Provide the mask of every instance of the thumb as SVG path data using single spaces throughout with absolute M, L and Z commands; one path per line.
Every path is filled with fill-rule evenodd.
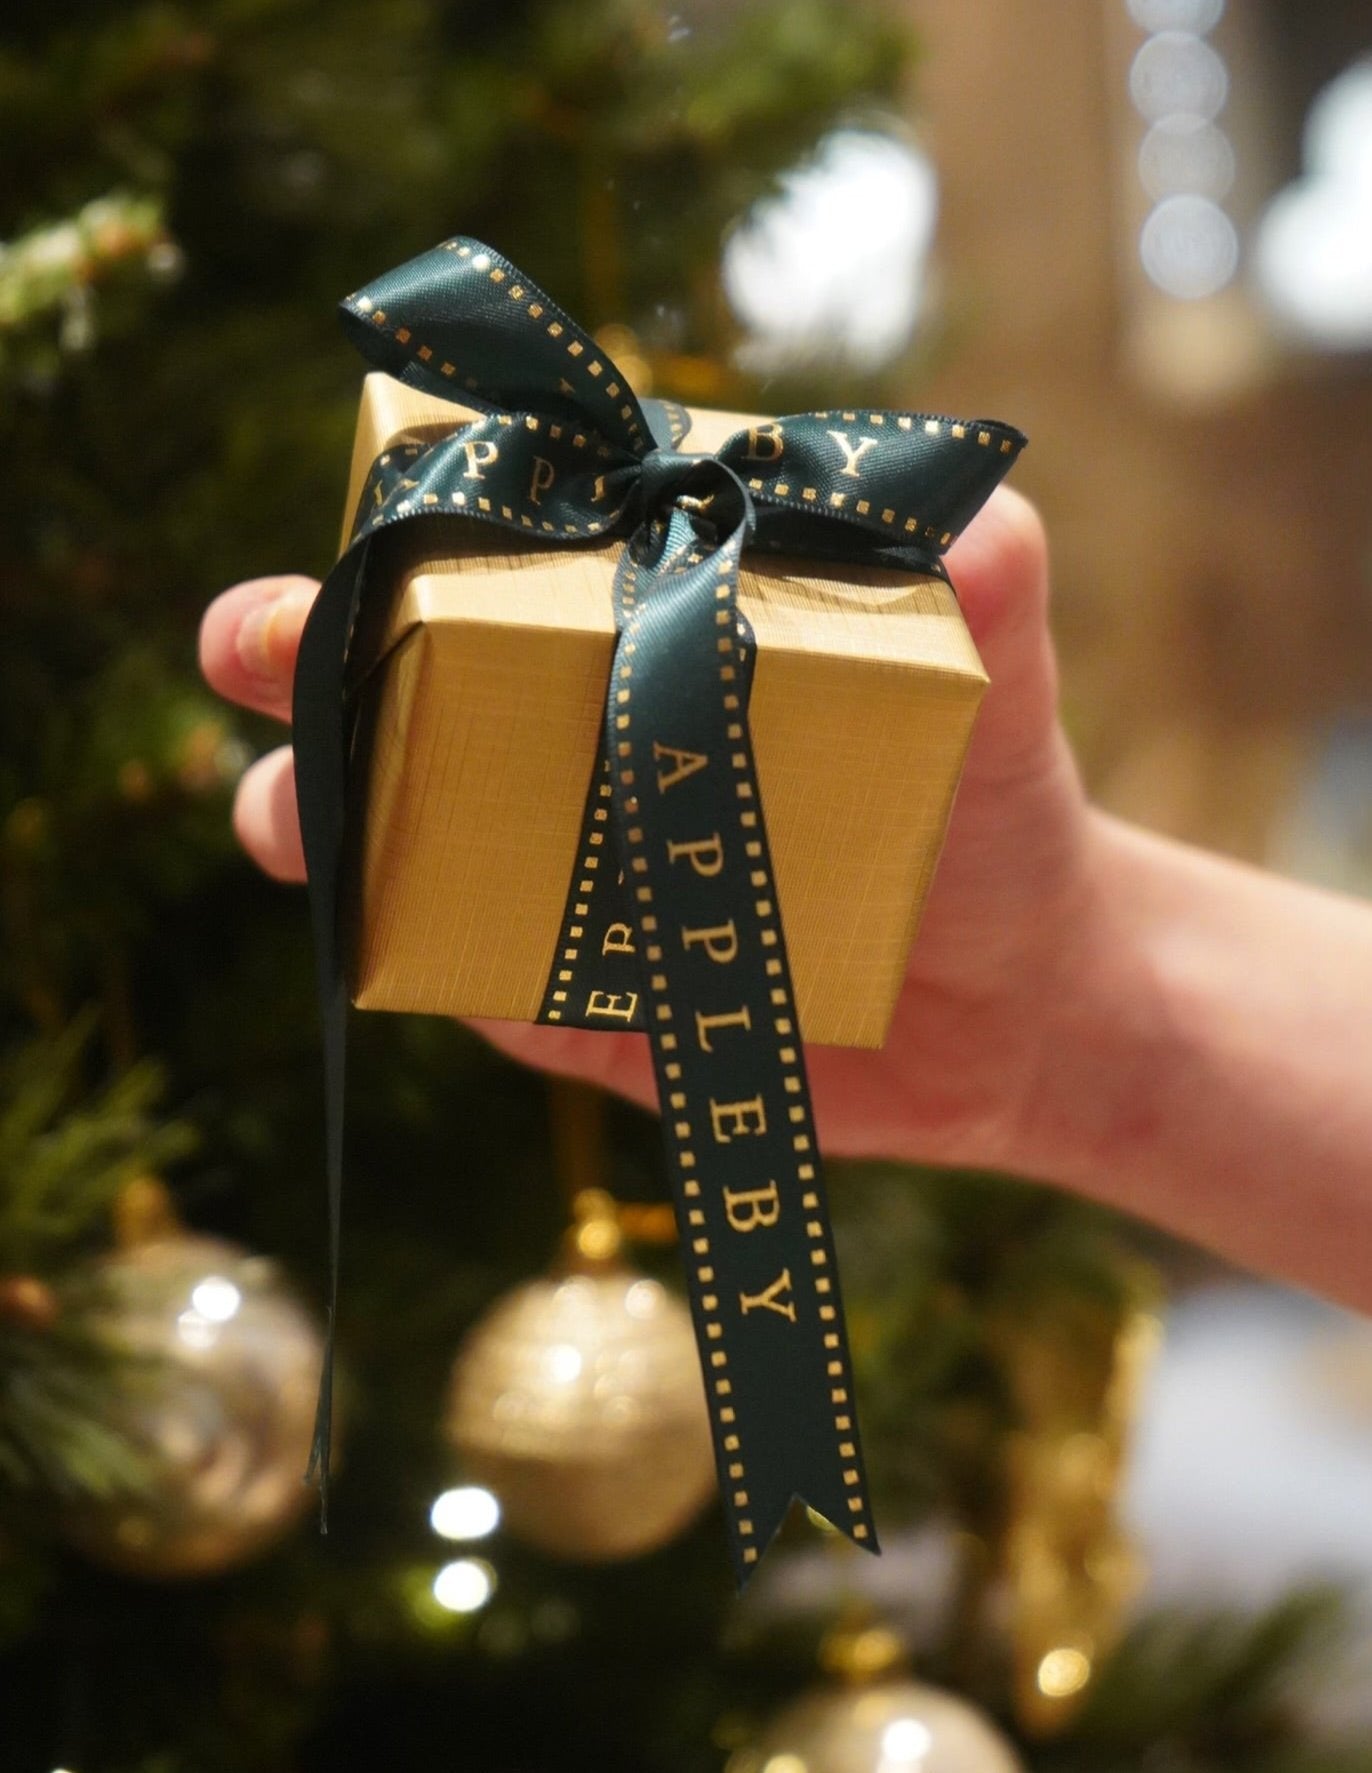
M 1019 775 L 1038 764 L 1055 734 L 1058 674 L 1048 624 L 1049 583 L 1047 546 L 1041 519 L 1033 505 L 1012 489 L 1001 487 L 951 549 L 946 562 L 959 602 L 990 679 L 968 761 L 968 773 L 1000 778 Z

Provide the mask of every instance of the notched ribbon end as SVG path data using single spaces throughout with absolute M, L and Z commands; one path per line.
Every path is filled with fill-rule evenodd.
M 738 1593 L 742 1594 L 777 1537 L 798 1511 L 815 1527 L 826 1534 L 836 1534 L 848 1540 L 855 1548 L 875 1556 L 882 1555 L 872 1515 L 864 1494 L 860 1519 L 847 1525 L 841 1517 L 847 1510 L 831 1504 L 821 1508 L 799 1491 L 791 1491 L 784 1503 L 767 1509 L 753 1507 L 749 1514 L 752 1530 L 747 1536 L 740 1532 L 738 1519 L 731 1519 L 729 1539 Z

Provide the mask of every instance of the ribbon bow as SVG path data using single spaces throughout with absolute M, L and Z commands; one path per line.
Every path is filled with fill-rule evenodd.
M 679 406 L 638 400 L 612 359 L 515 266 L 488 247 L 459 236 L 382 277 L 341 304 L 344 327 L 367 361 L 402 381 L 481 413 L 435 443 L 392 446 L 372 465 L 349 545 L 324 584 L 302 638 L 294 694 L 296 769 L 324 1030 L 330 1227 L 329 1337 L 312 1460 L 326 1520 L 333 1328 L 337 1301 L 347 995 L 338 915 L 346 781 L 354 712 L 343 687 L 347 647 L 362 599 L 387 592 L 385 549 L 394 530 L 435 516 L 479 518 L 543 545 L 623 545 L 614 584 L 617 643 L 607 699 L 603 750 L 588 789 L 583 838 L 541 1019 L 575 1025 L 646 1028 L 651 1039 L 669 1164 L 735 1567 L 743 1581 L 797 1497 L 861 1544 L 877 1550 L 854 1414 L 852 1380 L 803 1055 L 746 715 L 752 640 L 736 602 L 743 546 L 940 574 L 943 552 L 1009 468 L 1025 440 L 1007 425 L 892 412 L 822 412 L 784 418 L 737 432 L 714 455 L 681 452 L 690 419 Z

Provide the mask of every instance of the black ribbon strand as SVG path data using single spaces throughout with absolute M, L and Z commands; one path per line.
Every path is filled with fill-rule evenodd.
M 348 646 L 362 600 L 390 591 L 388 540 L 396 529 L 433 516 L 479 518 L 543 544 L 621 547 L 614 585 L 617 643 L 607 696 L 604 746 L 589 787 L 580 849 L 540 1019 L 570 1026 L 647 1029 L 735 1566 L 743 1581 L 797 1498 L 875 1551 L 835 1260 L 786 949 L 747 721 L 751 637 L 737 607 L 738 564 L 744 545 L 944 576 L 940 557 L 1012 464 L 1025 439 L 1005 424 L 884 411 L 811 412 L 740 430 L 712 455 L 680 452 L 689 421 L 679 407 L 640 403 L 609 356 L 506 258 L 461 236 L 385 275 L 342 304 L 343 325 L 367 361 L 406 383 L 480 413 L 436 442 L 388 448 L 371 467 L 349 545 L 326 581 L 302 637 L 294 698 L 296 769 L 325 1040 L 330 1246 L 329 1336 L 312 1459 L 325 1522 L 342 1174 L 346 991 L 339 904 L 347 778 L 355 708 L 344 687 Z

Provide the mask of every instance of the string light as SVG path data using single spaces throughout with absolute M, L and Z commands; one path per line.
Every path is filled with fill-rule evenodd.
M 432 1586 L 433 1597 L 440 1607 L 449 1612 L 464 1614 L 476 1612 L 488 1603 L 496 1589 L 496 1575 L 491 1565 L 480 1559 L 464 1558 L 446 1564 L 435 1575 Z
M 1131 18 L 1148 34 L 1130 64 L 1129 91 L 1136 110 L 1149 125 L 1138 154 L 1138 177 L 1154 204 L 1138 236 L 1140 260 L 1149 279 L 1165 293 L 1179 300 L 1200 300 L 1216 294 L 1233 279 L 1240 261 L 1238 230 L 1222 205 L 1236 175 L 1233 147 L 1216 120 L 1226 105 L 1230 81 L 1226 63 L 1206 37 L 1223 15 L 1223 0 L 1126 0 Z
M 1275 195 L 1262 219 L 1256 240 L 1255 267 L 1271 312 L 1281 327 L 1326 350 L 1372 349 L 1372 55 L 1355 60 L 1314 98 L 1303 131 L 1303 173 Z
M 226 1322 L 236 1315 L 242 1304 L 242 1292 L 232 1281 L 223 1276 L 209 1276 L 195 1286 L 191 1294 L 191 1305 L 200 1316 L 214 1323 Z
M 1201 299 L 1215 294 L 1231 280 L 1238 266 L 1239 246 L 1236 228 L 1224 210 L 1212 200 L 1191 193 L 1169 196 L 1155 206 L 1142 227 L 1139 245 L 1141 262 L 1153 282 L 1167 294 L 1182 300 Z
M 1128 0 L 1128 11 L 1141 29 L 1156 33 L 1171 30 L 1185 30 L 1204 35 L 1218 23 L 1224 11 L 1224 0 Z
M 906 1767 L 923 1760 L 933 1746 L 933 1735 L 926 1724 L 914 1717 L 896 1718 L 886 1726 L 881 1735 L 881 1752 L 883 1761 Z
M 469 1485 L 446 1490 L 434 1502 L 430 1511 L 430 1524 L 436 1535 L 451 1540 L 477 1540 L 486 1538 L 496 1529 L 500 1520 L 500 1503 L 491 1491 L 481 1486 Z
M 1063 1698 L 1079 1692 L 1089 1681 L 1092 1670 L 1091 1660 L 1080 1650 L 1072 1647 L 1059 1647 L 1044 1656 L 1037 1669 L 1037 1684 L 1041 1692 L 1048 1698 Z

